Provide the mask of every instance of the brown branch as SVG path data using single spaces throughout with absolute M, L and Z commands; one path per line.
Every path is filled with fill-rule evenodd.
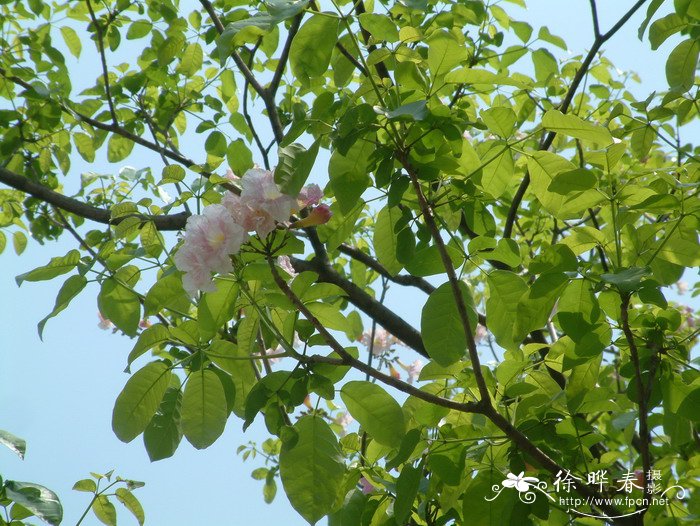
M 273 98 L 278 89 L 284 72 L 291 48 L 292 41 L 299 29 L 303 16 L 303 12 L 294 17 L 290 25 L 285 43 L 280 55 L 278 64 L 274 72 L 273 77 L 267 89 L 267 91 Z
M 481 398 L 479 402 L 485 406 L 491 406 L 490 394 L 481 370 L 481 366 L 472 327 L 468 317 L 466 305 L 460 289 L 460 282 L 457 276 L 451 259 L 447 251 L 436 222 L 432 208 L 426 200 L 416 173 L 411 165 L 406 152 L 396 152 L 399 160 L 408 174 L 417 197 L 419 205 L 426 223 L 440 255 L 451 286 L 460 319 L 467 343 L 468 353 Z
M 371 318 L 376 320 L 389 332 L 398 338 L 405 344 L 423 356 L 429 358 L 424 346 L 421 334 L 414 326 L 406 321 L 384 305 L 380 303 L 361 288 L 351 281 L 343 277 L 331 267 L 316 258 L 310 261 L 294 258 L 290 258 L 292 264 L 297 272 L 310 271 L 317 273 L 320 281 L 337 285 L 348 295 L 348 300 Z
M 95 28 L 97 39 L 97 44 L 100 57 L 106 96 L 110 114 L 112 118 L 113 124 L 118 125 L 118 121 L 111 93 L 108 70 L 104 46 L 104 36 L 102 28 L 97 19 L 93 10 L 92 5 L 90 0 L 87 0 L 86 2 L 92 23 Z
M 255 76 L 240 55 L 236 50 L 231 50 L 231 56 L 239 70 L 245 79 L 261 98 L 264 103 L 276 142 L 280 143 L 284 136 L 283 130 L 275 102 L 274 97 L 274 93 L 267 90 L 258 82 Z M 219 34 L 223 33 L 225 29 L 213 6 L 209 0 L 200 0 L 200 2 L 212 20 L 216 29 Z
M 185 212 L 169 215 L 160 215 L 156 216 L 139 214 L 125 216 L 113 219 L 109 210 L 96 207 L 67 196 L 32 181 L 26 177 L 15 173 L 0 165 L 0 182 L 5 184 L 15 189 L 26 193 L 65 211 L 96 222 L 111 225 L 116 225 L 128 217 L 138 217 L 145 221 L 152 221 L 158 230 L 169 231 L 183 229 L 189 214 Z
M 376 379 L 405 393 L 433 404 L 467 413 L 480 413 L 481 409 L 478 404 L 470 402 L 462 403 L 434 395 L 413 386 L 401 380 L 380 372 L 349 354 L 345 349 L 330 333 L 293 292 L 279 274 L 271 258 L 267 258 L 275 283 L 296 308 L 315 328 L 334 352 L 340 356 L 340 360 L 320 356 L 296 357 L 302 361 L 324 363 L 331 363 L 337 365 L 348 365 Z
M 641 367 L 637 346 L 631 329 L 629 323 L 628 311 L 630 306 L 630 296 L 627 292 L 621 295 L 621 321 L 622 329 L 629 347 L 631 359 L 633 363 L 635 372 L 635 382 L 637 393 L 639 420 L 640 454 L 642 458 L 642 465 L 644 473 L 643 488 L 643 495 L 646 499 L 648 482 L 647 475 L 651 469 L 651 456 L 649 447 L 651 442 L 651 437 L 649 432 L 647 419 L 648 417 L 647 396 L 645 387 L 643 383 Z M 640 511 L 640 517 L 645 513 L 646 509 Z
M 436 288 L 426 280 L 420 277 L 411 275 L 393 275 L 380 263 L 375 259 L 358 248 L 342 243 L 338 248 L 340 252 L 349 256 L 375 271 L 380 275 L 395 283 L 406 286 L 412 286 L 421 290 L 427 294 L 431 294 Z
M 589 67 L 602 45 L 616 33 L 647 0 L 638 0 L 620 19 L 607 33 L 601 35 L 597 35 L 590 50 L 576 73 L 566 94 L 559 108 L 562 113 L 567 113 L 577 89 L 587 73 Z M 509 209 L 504 229 L 503 237 L 509 238 L 512 234 L 512 231 L 519 207 L 530 183 L 530 178 L 529 173 L 526 173 L 517 190 Z M 553 142 L 556 135 L 556 131 L 549 131 L 539 148 L 542 151 L 548 150 Z

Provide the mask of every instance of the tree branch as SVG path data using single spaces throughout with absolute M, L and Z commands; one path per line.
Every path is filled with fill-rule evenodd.
M 310 271 L 317 273 L 320 281 L 335 284 L 347 293 L 349 301 L 371 318 L 377 320 L 379 324 L 405 344 L 426 358 L 430 358 L 424 347 L 420 332 L 390 309 L 376 300 L 353 282 L 343 277 L 333 269 L 316 258 L 310 261 L 294 258 L 289 259 L 297 272 Z
M 15 189 L 26 193 L 65 211 L 103 224 L 116 225 L 128 217 L 134 217 L 134 215 L 125 216 L 113 219 L 109 210 L 96 207 L 64 195 L 32 181 L 26 177 L 15 173 L 0 165 L 0 182 L 5 184 Z M 158 230 L 167 231 L 181 230 L 185 226 L 188 215 L 187 211 L 178 214 L 166 215 L 135 215 L 145 221 L 152 221 Z
M 480 403 L 486 406 L 491 406 L 490 394 L 483 375 L 474 337 L 474 333 L 469 320 L 465 303 L 459 286 L 460 282 L 457 277 L 453 264 L 442 239 L 431 207 L 426 200 L 421 188 L 416 172 L 411 165 L 406 151 L 396 152 L 399 160 L 408 174 L 418 199 L 419 206 L 423 214 L 425 222 L 438 249 L 452 289 L 456 305 L 467 343 L 468 352 L 480 395 Z
M 590 66 L 601 46 L 617 32 L 647 0 L 638 0 L 621 18 L 608 32 L 602 35 L 597 34 L 592 46 L 574 77 L 568 90 L 559 108 L 562 113 L 566 113 L 580 84 L 587 73 Z M 529 171 L 525 175 L 513 198 L 506 220 L 503 237 L 508 238 L 512 236 L 512 230 L 517 214 L 518 209 L 530 183 Z M 548 150 L 553 142 L 556 135 L 556 131 L 550 131 L 540 146 L 539 150 L 544 151 Z
M 471 413 L 478 413 L 482 411 L 477 403 L 461 403 L 431 394 L 415 387 L 401 380 L 380 372 L 349 354 L 341 344 L 337 341 L 294 293 L 279 274 L 271 258 L 267 259 L 275 282 L 285 295 L 297 309 L 315 328 L 334 352 L 340 356 L 340 361 L 320 356 L 296 357 L 302 361 L 324 363 L 332 363 L 338 365 L 348 365 L 374 378 L 403 392 L 430 403 L 462 412 Z
M 436 288 L 426 280 L 420 277 L 411 275 L 393 275 L 382 265 L 375 259 L 358 248 L 342 243 L 338 248 L 340 252 L 349 256 L 375 271 L 380 275 L 395 283 L 406 286 L 412 286 L 421 290 L 427 294 L 431 294 Z
M 118 125 L 118 121 L 111 93 L 108 70 L 104 47 L 104 37 L 102 28 L 98 22 L 92 7 L 91 1 L 87 0 L 86 2 L 92 23 L 95 28 L 97 39 L 97 44 L 101 62 L 102 69 L 105 88 L 105 92 L 110 114 L 112 118 L 113 124 Z
M 644 472 L 643 489 L 644 498 L 646 499 L 648 482 L 647 475 L 651 469 L 651 457 L 649 448 L 651 441 L 651 437 L 649 432 L 647 419 L 648 415 L 646 390 L 642 378 L 642 374 L 638 351 L 634 337 L 629 324 L 629 319 L 628 312 L 630 305 L 630 295 L 626 293 L 621 295 L 621 321 L 622 329 L 629 347 L 631 359 L 633 363 L 635 372 L 635 384 L 637 392 L 639 420 L 640 452 Z M 646 510 L 644 510 L 640 512 L 641 517 Z

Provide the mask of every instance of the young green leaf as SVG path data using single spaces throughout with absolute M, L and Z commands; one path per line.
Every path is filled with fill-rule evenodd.
M 399 447 L 405 432 L 405 425 L 404 418 L 401 408 L 394 398 L 378 385 L 362 381 L 352 381 L 345 384 L 341 390 L 341 397 L 349 412 L 360 424 L 367 433 L 379 443 L 391 447 Z
M 219 378 L 212 370 L 202 369 L 191 374 L 186 385 L 182 401 L 182 430 L 188 441 L 197 449 L 203 449 L 210 446 L 223 432 L 228 416 L 227 402 L 224 389 Z
M 169 366 L 165 362 L 157 361 L 150 363 L 132 375 L 117 398 L 112 415 L 112 427 L 118 438 L 124 442 L 129 442 L 144 431 L 160 404 L 164 394 L 169 384 L 172 373 Z
M 310 524 L 314 524 L 331 511 L 340 495 L 345 469 L 336 437 L 326 422 L 318 416 L 303 416 L 293 427 L 297 437 L 292 443 L 284 443 L 280 455 L 280 473 L 283 486 L 291 504 Z

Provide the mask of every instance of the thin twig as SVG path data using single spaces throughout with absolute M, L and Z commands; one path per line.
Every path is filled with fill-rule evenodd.
M 647 490 L 648 483 L 647 474 L 651 469 L 651 457 L 649 448 L 651 440 L 647 421 L 648 415 L 646 390 L 642 378 L 641 366 L 637 346 L 629 324 L 629 320 L 628 313 L 630 305 L 630 295 L 626 293 L 621 294 L 621 321 L 622 329 L 629 347 L 631 359 L 633 363 L 635 372 L 635 383 L 637 392 L 639 421 L 640 451 L 644 473 L 643 486 L 643 493 L 645 497 L 648 495 Z M 645 509 L 639 512 L 643 516 Z
M 607 33 L 601 35 L 597 35 L 591 48 L 575 75 L 559 108 L 562 113 L 566 113 L 580 84 L 587 73 L 590 66 L 601 46 L 617 32 L 647 0 L 638 0 L 620 19 Z M 519 207 L 530 183 L 530 176 L 528 171 L 523 178 L 513 198 L 506 220 L 503 237 L 507 238 L 511 237 L 513 227 Z M 550 131 L 545 137 L 538 150 L 544 151 L 548 150 L 553 142 L 556 135 L 556 131 Z
M 110 114 L 114 125 L 118 125 L 118 121 L 111 94 L 108 70 L 105 53 L 104 44 L 104 37 L 102 28 L 97 19 L 93 10 L 92 5 L 90 0 L 86 0 L 86 4 L 97 36 L 97 44 L 101 62 L 106 96 Z

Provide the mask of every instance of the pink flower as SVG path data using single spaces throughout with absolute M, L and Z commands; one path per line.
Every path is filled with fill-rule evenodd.
M 358 340 L 369 349 L 371 348 L 372 354 L 377 357 L 378 357 L 390 351 L 393 345 L 403 345 L 400 341 L 381 327 L 377 327 L 375 331 L 374 340 L 373 344 L 371 346 L 371 331 L 365 331 Z
M 478 324 L 475 331 L 475 336 L 474 338 L 476 343 L 479 343 L 486 339 L 488 335 L 488 331 L 486 327 L 480 324 Z
M 274 181 L 273 172 L 255 168 L 247 171 L 240 180 L 242 190 L 240 197 L 232 193 L 227 193 L 222 200 L 221 204 L 227 208 L 236 222 L 246 231 L 255 231 L 260 237 L 264 237 L 274 230 L 276 222 L 282 222 L 287 220 L 296 204 L 296 200 L 290 196 L 281 193 Z
M 290 225 L 291 228 L 302 228 L 320 225 L 327 223 L 332 218 L 332 212 L 329 206 L 325 204 L 317 205 L 306 217 L 297 221 Z
M 318 205 L 323 196 L 323 192 L 320 187 L 316 184 L 311 184 L 304 187 L 300 192 L 297 198 L 298 202 L 300 208 L 304 208 L 308 206 Z
M 277 258 L 277 263 L 280 267 L 283 270 L 292 277 L 297 276 L 297 273 L 291 263 L 290 256 L 284 255 Z
M 187 221 L 183 244 L 175 255 L 174 260 L 178 269 L 185 273 L 183 279 L 183 287 L 190 295 L 194 296 L 198 290 L 205 291 L 214 291 L 215 287 L 211 276 L 211 272 L 226 273 L 233 269 L 230 256 L 238 252 L 242 244 L 246 239 L 246 233 L 235 221 L 227 209 L 221 205 L 209 205 L 204 209 L 203 214 L 190 216 Z
M 406 367 L 406 370 L 408 374 L 408 381 L 411 385 L 415 379 L 417 379 L 423 367 L 423 363 L 419 358 Z
M 108 330 L 114 327 L 113 323 L 108 319 L 104 317 L 100 311 L 98 311 L 98 316 L 100 321 L 98 323 L 98 327 L 103 330 Z
M 361 488 L 363 494 L 368 494 L 372 493 L 375 489 L 375 487 L 363 476 L 359 479 L 359 484 Z
M 681 280 L 676 282 L 676 287 L 679 295 L 683 295 L 688 292 L 688 283 L 684 281 Z
M 145 329 L 149 328 L 152 324 L 148 318 L 143 318 L 145 319 L 140 320 L 139 325 L 140 328 Z
M 284 348 L 278 345 L 276 348 L 272 349 L 266 349 L 265 352 L 266 355 L 269 356 L 268 361 L 270 364 L 274 364 L 282 360 L 280 359 L 282 358 L 277 358 L 271 357 L 277 355 L 282 354 L 285 352 Z
M 347 426 L 354 421 L 353 417 L 346 412 L 341 412 L 334 418 L 333 422 L 338 425 L 342 428 L 342 433 L 343 437 L 347 431 Z

